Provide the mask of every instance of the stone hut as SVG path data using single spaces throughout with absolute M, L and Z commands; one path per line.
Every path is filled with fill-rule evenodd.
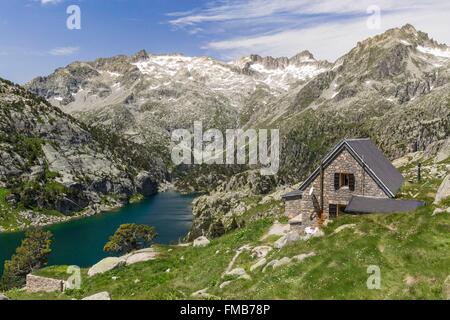
M 344 213 L 362 213 L 379 212 L 383 213 L 409 211 L 423 204 L 419 201 L 399 200 L 394 199 L 396 194 L 404 182 L 404 178 L 378 148 L 368 139 L 346 139 L 341 142 L 322 160 L 321 164 L 301 185 L 299 189 L 282 196 L 286 204 L 286 214 L 290 219 L 291 225 L 302 230 L 307 227 L 317 225 L 318 220 L 333 219 Z

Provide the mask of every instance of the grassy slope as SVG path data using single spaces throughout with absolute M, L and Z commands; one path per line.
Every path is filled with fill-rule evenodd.
M 252 280 L 236 280 L 222 290 L 218 287 L 224 281 L 222 274 L 238 248 L 246 244 L 254 246 L 274 242 L 274 236 L 264 241 L 260 240 L 276 218 L 266 218 L 249 223 L 246 227 L 214 240 L 205 248 L 159 246 L 162 255 L 158 260 L 142 263 L 112 271 L 92 278 L 87 278 L 83 269 L 83 282 L 81 290 L 67 292 L 63 294 L 29 294 L 19 291 L 7 292 L 8 297 L 19 299 L 64 299 L 79 298 L 102 291 L 108 291 L 114 299 L 177 299 L 190 298 L 191 293 L 209 287 L 208 293 L 223 299 L 446 299 L 449 286 L 444 282 L 450 274 L 450 214 L 444 213 L 433 216 L 434 206 L 428 205 L 412 213 L 383 215 L 377 214 L 361 216 L 342 216 L 324 229 L 325 237 L 298 242 L 270 253 L 268 260 L 290 257 L 303 253 L 316 252 L 316 256 L 299 263 L 294 263 L 263 273 L 259 270 L 250 273 L 249 268 L 255 261 L 246 251 L 238 259 L 233 267 L 244 267 L 251 276 Z M 408 183 L 402 193 L 423 190 L 418 197 L 429 202 L 441 180 L 430 179 L 419 184 Z M 378 265 L 381 269 L 381 290 L 367 290 L 366 283 L 368 276 L 366 268 L 370 265 Z M 39 274 L 64 278 L 64 266 L 42 269 Z M 348 229 L 333 235 L 335 228 L 346 224 L 356 224 L 355 229 Z

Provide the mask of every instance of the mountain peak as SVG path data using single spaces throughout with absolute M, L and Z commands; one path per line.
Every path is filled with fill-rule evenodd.
M 411 24 L 408 23 L 406 24 L 399 29 L 405 32 L 417 34 L 417 29 Z
M 303 51 L 297 54 L 289 59 L 290 61 L 299 62 L 315 62 L 316 60 L 314 56 L 310 51 L 306 50 Z
M 147 60 L 149 57 L 149 55 L 145 49 L 143 49 L 141 50 L 132 56 L 132 59 L 135 61 Z
M 359 42 L 355 50 L 365 50 L 371 47 L 378 47 L 382 49 L 386 49 L 396 47 L 400 41 L 403 45 L 412 46 L 422 45 L 430 41 L 428 34 L 417 30 L 412 24 L 407 24 L 401 27 L 394 28 L 387 30 L 383 33 Z
M 388 30 L 380 36 L 383 38 L 387 39 L 391 39 L 410 41 L 414 43 L 421 43 L 425 41 L 429 40 L 428 34 L 420 31 L 416 29 L 413 25 L 409 24 L 405 24 L 405 25 L 399 28 L 395 28 Z

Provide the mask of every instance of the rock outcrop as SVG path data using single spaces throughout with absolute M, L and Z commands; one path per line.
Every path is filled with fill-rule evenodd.
M 125 265 L 126 261 L 122 258 L 116 257 L 109 257 L 102 260 L 93 266 L 88 270 L 88 276 L 91 277 L 95 275 L 104 273 L 109 271 L 120 267 Z
M 435 199 L 434 204 L 438 204 L 442 201 L 446 199 L 450 198 L 450 175 L 447 175 L 439 188 L 436 195 Z
M 230 231 L 239 227 L 238 219 L 247 211 L 259 203 L 246 203 L 243 199 L 247 197 L 257 196 L 262 197 L 274 191 L 277 183 L 275 177 L 269 176 L 261 176 L 259 170 L 250 170 L 235 175 L 221 183 L 207 195 L 200 196 L 193 201 L 193 213 L 194 217 L 192 227 L 187 239 L 192 240 L 201 235 L 212 237 L 217 237 L 222 235 L 226 232 Z M 272 211 L 262 212 L 261 218 L 265 215 L 272 215 Z
M 265 258 L 261 258 L 261 259 L 257 261 L 257 262 L 252 265 L 251 264 L 250 271 L 252 272 L 257 269 L 262 267 L 267 263 L 267 259 Z
M 99 128 L 90 127 L 76 120 L 50 104 L 42 98 L 27 91 L 21 87 L 0 78 L 0 182 L 3 187 L 11 191 L 6 202 L 13 210 L 19 207 L 28 209 L 18 217 L 17 226 L 28 225 L 41 225 L 57 222 L 62 222 L 63 218 L 42 217 L 42 211 L 55 210 L 67 216 L 91 211 L 85 209 L 92 209 L 97 212 L 96 206 L 119 206 L 127 202 L 134 193 L 150 195 L 157 191 L 157 184 L 164 176 L 165 169 L 159 162 L 159 158 L 155 156 L 147 149 L 123 138 Z
M 435 162 L 437 163 L 445 160 L 449 158 L 450 158 L 450 138 L 448 138 L 442 142 L 435 158 Z
M 275 242 L 274 247 L 278 249 L 280 249 L 284 247 L 290 243 L 295 242 L 300 240 L 301 238 L 298 232 L 296 231 L 290 231 L 290 232 L 283 236 Z
M 124 260 L 125 260 L 125 264 L 128 266 L 137 263 L 144 262 L 156 259 L 158 255 L 158 252 L 153 248 L 147 248 L 145 249 L 139 250 L 124 256 L 120 258 Z
M 297 256 L 292 257 L 292 260 L 294 260 L 298 262 L 303 262 L 305 259 L 316 256 L 316 253 L 314 252 L 309 252 L 311 253 L 297 255 Z
M 217 299 L 219 298 L 215 296 L 208 293 L 207 292 L 209 288 L 204 288 L 206 289 L 199 290 L 191 294 L 191 297 L 199 299 Z
M 288 264 L 291 263 L 292 259 L 288 257 L 284 257 L 280 259 L 275 261 L 272 266 L 273 269 L 275 269 Z
M 108 257 L 103 259 L 93 266 L 88 270 L 88 276 L 93 276 L 98 274 L 102 274 L 109 271 L 125 266 L 129 266 L 134 264 L 148 261 L 156 259 L 158 256 L 158 252 L 152 247 L 135 251 L 125 255 L 118 257 Z
M 252 256 L 258 258 L 264 258 L 268 255 L 271 250 L 272 252 L 272 247 L 267 245 L 262 245 L 264 246 L 258 246 L 253 248 L 252 251 Z
M 84 298 L 81 300 L 91 300 L 100 301 L 111 300 L 111 298 L 108 292 L 101 292 Z
M 204 247 L 208 245 L 209 245 L 210 241 L 204 236 L 203 236 L 196 238 L 193 242 L 193 247 Z

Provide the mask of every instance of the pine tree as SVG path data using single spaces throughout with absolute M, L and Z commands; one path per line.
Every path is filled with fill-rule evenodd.
M 52 233 L 39 228 L 33 228 L 26 231 L 25 237 L 20 246 L 16 249 L 16 253 L 12 256 L 11 260 L 5 261 L 3 275 L 0 284 L 1 287 L 6 290 L 23 286 L 25 283 L 26 275 L 45 266 L 48 261 L 48 257 L 51 252 Z
M 147 247 L 151 244 L 153 240 L 157 235 L 154 227 L 149 226 L 145 225 L 133 224 L 122 224 L 118 229 L 113 236 L 111 236 L 108 243 L 104 247 L 104 252 L 110 252 L 122 254 L 127 253 Z

